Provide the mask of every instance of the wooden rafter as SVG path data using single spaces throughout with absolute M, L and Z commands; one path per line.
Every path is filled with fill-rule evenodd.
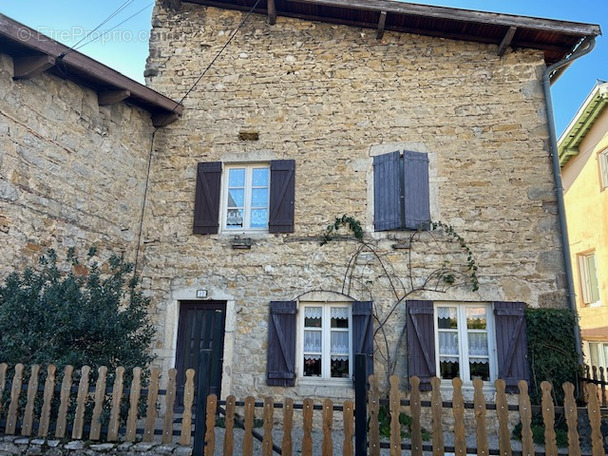
M 277 13 L 275 2 L 274 0 L 267 0 L 267 6 L 268 20 L 270 25 L 274 25 L 276 23 Z
M 100 106 L 111 105 L 119 103 L 123 101 L 128 98 L 131 94 L 131 92 L 127 90 L 110 90 L 106 91 L 98 92 L 98 103 Z
M 157 128 L 161 128 L 166 126 L 176 121 L 180 116 L 175 112 L 171 112 L 167 114 L 165 113 L 161 113 L 152 115 L 153 126 Z
M 510 26 L 498 48 L 497 53 L 498 56 L 502 56 L 510 45 L 517 30 L 517 27 L 513 26 Z
M 13 79 L 29 79 L 45 71 L 54 66 L 56 61 L 53 57 L 46 55 L 39 55 L 37 56 L 31 56 L 15 57 L 13 61 L 14 70 Z
M 380 40 L 382 39 L 384 34 L 387 16 L 387 12 L 385 11 L 381 11 L 378 23 L 377 35 L 377 39 Z

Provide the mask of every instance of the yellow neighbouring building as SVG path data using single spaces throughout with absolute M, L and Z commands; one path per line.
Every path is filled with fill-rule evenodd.
M 584 356 L 586 363 L 593 366 L 600 366 L 608 369 L 608 106 L 608 83 L 599 80 L 559 140 L 558 146 L 565 197 L 565 203 L 577 308 L 579 314 Z

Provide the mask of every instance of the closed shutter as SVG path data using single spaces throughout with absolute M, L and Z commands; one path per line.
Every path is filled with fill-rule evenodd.
M 271 301 L 270 306 L 267 363 L 267 384 L 270 386 L 282 386 L 286 387 L 295 385 L 295 351 L 296 327 L 296 317 L 297 309 L 295 301 Z
M 295 160 L 272 160 L 271 165 L 270 204 L 269 227 L 269 233 L 290 233 L 294 231 L 295 184 Z
M 520 379 L 529 382 L 530 378 L 529 372 L 527 340 L 525 316 L 525 304 L 520 302 L 494 302 L 494 309 L 496 333 L 498 368 L 498 377 L 504 380 L 508 391 L 513 393 L 518 391 L 517 385 Z
M 407 350 L 409 375 L 419 377 L 421 382 L 420 389 L 424 391 L 431 389 L 430 381 L 432 377 L 436 376 L 435 348 L 434 325 L 434 310 L 432 301 L 406 300 L 407 318 L 407 335 L 408 345 Z
M 405 151 L 403 155 L 404 163 L 404 192 L 405 204 L 404 208 L 405 214 L 405 228 L 416 230 L 421 229 L 428 230 L 430 219 L 430 207 L 428 157 L 426 153 L 415 152 L 411 151 Z
M 199 163 L 197 167 L 197 174 L 194 213 L 194 219 L 193 234 L 214 234 L 218 233 L 219 227 L 219 216 L 221 185 L 221 178 L 222 166 L 221 162 L 208 162 L 204 163 Z
M 400 172 L 400 153 L 397 151 L 386 154 L 375 156 L 373 161 L 374 173 L 374 227 L 375 231 L 382 231 L 398 229 L 403 227 L 402 210 L 403 206 L 402 199 Z
M 373 375 L 373 304 L 371 301 L 361 302 L 353 302 L 352 310 L 353 330 L 353 354 L 361 353 L 366 355 L 366 360 L 367 376 Z

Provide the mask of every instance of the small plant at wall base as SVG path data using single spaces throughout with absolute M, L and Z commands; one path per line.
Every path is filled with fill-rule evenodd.
M 90 249 L 85 261 L 81 261 L 73 249 L 68 249 L 65 261 L 60 262 L 55 251 L 51 250 L 40 258 L 39 269 L 28 268 L 21 272 L 12 272 L 0 286 L 0 361 L 12 365 L 55 364 L 60 373 L 67 364 L 80 368 L 85 365 L 91 366 L 94 374 L 97 367 L 106 366 L 111 371 L 123 365 L 128 373 L 137 366 L 145 369 L 152 360 L 151 351 L 153 329 L 148 316 L 149 301 L 138 288 L 138 277 L 132 275 L 133 265 L 113 254 L 105 265 L 95 261 L 96 249 Z

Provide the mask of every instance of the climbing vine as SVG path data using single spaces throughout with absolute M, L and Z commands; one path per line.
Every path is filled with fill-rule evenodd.
M 364 232 L 360 222 L 354 218 L 345 214 L 340 217 L 336 217 L 334 223 L 327 226 L 326 230 L 323 236 L 323 240 L 321 241 L 321 245 L 325 245 L 332 240 L 332 234 L 337 231 L 338 231 L 340 227 L 345 227 L 351 230 L 353 234 L 357 240 L 362 241 L 363 239 Z

